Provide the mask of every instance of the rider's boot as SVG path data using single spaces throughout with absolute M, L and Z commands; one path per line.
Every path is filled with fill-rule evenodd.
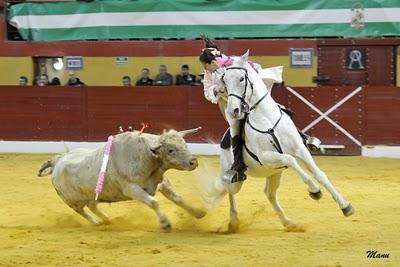
M 243 155 L 243 140 L 238 136 L 240 135 L 236 135 L 236 136 L 232 138 L 232 145 L 234 157 L 234 161 L 230 170 L 227 171 L 224 176 L 224 179 L 229 181 L 232 183 L 245 180 L 247 179 L 245 172 L 247 169 L 247 167 L 244 162 Z

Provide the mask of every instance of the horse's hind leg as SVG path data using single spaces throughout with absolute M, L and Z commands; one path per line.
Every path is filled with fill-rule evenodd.
M 316 164 L 308 150 L 302 149 L 298 151 L 296 156 L 302 160 L 307 167 L 313 174 L 315 178 L 319 183 L 325 187 L 327 191 L 331 194 L 333 198 L 338 204 L 342 211 L 345 216 L 353 215 L 354 211 L 351 205 L 334 187 L 331 183 L 327 176 Z
M 229 194 L 230 212 L 230 219 L 228 227 L 228 232 L 237 232 L 239 228 L 239 222 L 237 209 L 236 202 L 234 196 L 235 194 L 239 192 L 242 186 L 243 182 L 242 180 L 241 182 L 231 183 L 227 183 L 227 181 L 224 185 L 226 189 L 226 190 Z
M 232 232 L 237 232 L 239 228 L 239 223 L 237 209 L 236 202 L 233 194 L 229 194 L 230 210 L 230 221 L 228 227 L 228 232 L 234 233 Z
M 279 174 L 276 174 L 266 178 L 266 183 L 264 191 L 267 197 L 273 208 L 278 215 L 283 226 L 289 231 L 297 231 L 301 230 L 301 229 L 298 224 L 297 224 L 288 218 L 280 204 L 277 198 L 277 190 L 280 185 L 281 175 L 281 173 L 277 173 Z
M 92 201 L 88 203 L 87 207 L 97 216 L 102 219 L 104 224 L 110 224 L 110 220 L 109 219 L 103 212 L 98 209 L 97 204 L 99 204 L 95 201 Z

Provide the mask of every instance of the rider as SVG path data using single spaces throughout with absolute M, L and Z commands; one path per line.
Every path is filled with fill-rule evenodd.
M 206 99 L 215 104 L 218 104 L 222 114 L 226 121 L 225 112 L 227 104 L 227 98 L 225 90 L 225 86 L 216 82 L 216 79 L 222 75 L 226 67 L 230 66 L 233 62 L 233 58 L 225 55 L 220 52 L 217 45 L 210 39 L 206 35 L 201 35 L 206 47 L 202 52 L 199 58 L 205 70 L 204 73 L 204 94 Z M 230 170 L 226 174 L 224 178 L 232 182 L 241 181 L 246 179 L 246 173 L 247 167 L 244 162 L 243 157 L 243 146 L 244 142 L 241 135 L 241 126 L 244 121 L 236 121 L 226 132 L 222 141 L 221 146 L 223 148 L 228 148 L 231 140 L 234 157 L 234 161 Z M 299 130 L 299 132 L 306 146 L 310 149 L 318 149 L 320 141 L 317 138 L 309 136 Z M 282 106 L 280 108 L 292 118 L 295 113 Z M 256 70 L 261 70 L 261 66 L 255 63 L 249 62 Z M 228 147 L 223 147 L 227 144 L 228 142 Z M 275 70 L 279 68 L 271 68 Z M 279 81 L 279 78 L 274 79 Z

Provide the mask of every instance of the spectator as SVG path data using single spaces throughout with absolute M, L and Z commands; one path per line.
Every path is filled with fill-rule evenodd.
M 198 75 L 199 77 L 198 81 L 197 79 L 197 84 L 202 85 L 204 81 L 204 75 L 205 75 L 203 71 L 202 73 L 201 73 Z
M 60 79 L 58 77 L 54 77 L 51 81 L 50 85 L 61 85 Z
M 137 86 L 146 86 L 151 85 L 153 84 L 153 80 L 149 78 L 149 76 L 150 72 L 148 68 L 143 68 L 141 77 L 136 83 Z
M 154 81 L 154 85 L 161 85 L 165 86 L 172 85 L 173 83 L 173 79 L 172 75 L 167 72 L 167 67 L 163 64 L 159 66 L 159 73 L 156 77 Z
M 77 77 L 76 76 L 75 72 L 71 72 L 73 71 L 69 72 L 70 77 L 69 80 L 68 80 L 66 85 L 69 86 L 77 86 L 86 85 Z
M 28 85 L 28 78 L 25 76 L 20 76 L 19 79 L 19 84 L 20 86 L 24 86 Z
M 132 86 L 131 81 L 131 80 L 130 76 L 123 76 L 122 79 L 122 85 L 125 87 L 130 87 Z
M 185 64 L 181 66 L 181 73 L 177 75 L 176 76 L 176 85 L 193 85 L 196 83 L 196 79 L 195 75 L 190 74 L 189 71 L 189 66 Z
M 41 74 L 38 79 L 37 84 L 39 86 L 45 86 L 49 85 L 48 76 L 45 74 Z

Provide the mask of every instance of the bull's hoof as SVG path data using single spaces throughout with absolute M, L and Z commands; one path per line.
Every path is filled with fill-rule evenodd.
M 312 193 L 314 192 L 309 192 L 309 194 L 312 199 L 317 200 L 321 199 L 322 195 L 322 193 L 320 189 L 318 192 Z
M 343 215 L 344 213 L 344 216 L 348 217 L 352 215 L 354 212 L 354 210 L 351 204 L 349 203 L 350 204 L 346 207 L 342 209 Z

